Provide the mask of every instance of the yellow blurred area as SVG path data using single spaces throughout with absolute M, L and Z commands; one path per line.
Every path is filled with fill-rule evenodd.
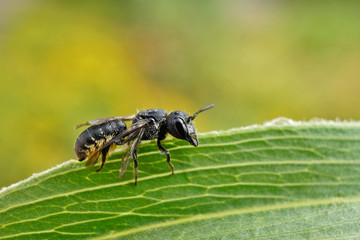
M 42 1 L 7 0 L 0 2 L 0 75 L 1 89 L 0 104 L 2 115 L 0 119 L 0 166 L 3 172 L 0 176 L 0 185 L 5 186 L 74 157 L 73 143 L 82 130 L 74 130 L 74 125 L 93 119 L 121 115 L 129 115 L 148 108 L 159 108 L 169 110 L 182 110 L 190 114 L 211 103 L 216 103 L 215 108 L 199 116 L 196 120 L 196 127 L 199 132 L 224 129 L 262 122 L 281 116 L 304 120 L 316 117 L 332 119 L 358 119 L 360 115 L 359 105 L 360 75 L 360 22 L 360 1 L 296 1 L 292 2 L 275 0 L 217 1 L 138 1 Z

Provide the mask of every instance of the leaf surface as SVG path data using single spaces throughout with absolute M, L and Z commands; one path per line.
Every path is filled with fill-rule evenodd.
M 160 154 L 154 142 L 141 144 L 139 148 L 138 187 L 133 186 L 133 173 L 130 165 L 124 179 L 118 179 L 122 150 L 114 153 L 99 173 L 85 168 L 83 163 L 72 160 L 0 191 L 0 239 L 205 239 L 306 239 L 310 238 L 323 239 L 333 238 L 360 239 L 360 122 L 296 122 L 282 119 L 263 125 L 199 135 L 200 146 L 195 148 L 182 141 L 172 139 L 164 141 L 164 147 L 170 151 L 176 174 L 171 176 L 170 168 L 166 163 L 165 156 Z

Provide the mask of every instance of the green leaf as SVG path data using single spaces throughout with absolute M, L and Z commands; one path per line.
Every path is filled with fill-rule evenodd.
M 122 151 L 114 153 L 100 173 L 86 169 L 83 163 L 72 160 L 0 191 L 0 239 L 118 239 L 209 239 L 297 239 L 360 238 L 360 122 L 338 122 L 322 121 L 302 123 L 284 119 L 278 119 L 264 125 L 203 134 L 199 136 L 200 144 L 196 149 L 184 141 L 174 140 L 164 140 L 164 147 L 170 151 L 176 174 L 171 176 L 165 157 L 159 153 L 154 142 L 142 144 L 139 149 L 138 187 L 134 186 L 132 170 L 130 166 L 124 179 L 117 179 Z

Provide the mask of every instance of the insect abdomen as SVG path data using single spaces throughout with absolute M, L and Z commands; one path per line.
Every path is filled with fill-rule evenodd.
M 82 132 L 76 140 L 74 149 L 79 161 L 82 161 L 89 157 L 105 144 L 108 142 L 118 134 L 126 129 L 126 123 L 121 120 L 115 120 L 113 121 L 107 122 L 99 125 L 95 125 L 88 128 Z

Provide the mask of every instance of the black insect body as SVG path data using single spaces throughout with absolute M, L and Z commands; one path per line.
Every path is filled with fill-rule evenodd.
M 166 119 L 167 113 L 165 110 L 157 109 L 147 109 L 149 110 L 144 110 L 137 113 L 138 114 L 134 117 L 133 124 L 135 124 L 140 122 L 143 120 L 148 119 L 149 123 L 151 123 L 144 127 L 145 131 L 143 136 L 141 140 L 151 140 L 159 138 L 160 134 L 165 134 L 166 128 Z M 165 137 L 165 135 L 160 137 L 162 141 Z
M 100 155 L 102 160 L 100 168 L 97 171 L 101 170 L 106 160 L 109 151 L 113 150 L 117 146 L 114 144 L 110 145 L 105 148 L 101 148 L 116 136 L 127 128 L 125 122 L 121 120 L 114 120 L 97 125 L 94 125 L 88 128 L 80 134 L 76 140 L 74 149 L 79 161 L 84 161 L 82 160 L 88 159 L 86 166 L 91 167 L 96 163 Z M 101 149 L 101 151 L 97 150 Z
M 174 174 L 174 168 L 171 162 L 170 153 L 161 145 L 161 141 L 166 138 L 167 133 L 169 133 L 176 138 L 185 140 L 194 146 L 198 146 L 198 141 L 195 129 L 192 121 L 199 113 L 204 111 L 213 107 L 214 105 L 212 104 L 200 110 L 191 116 L 181 111 L 170 112 L 169 116 L 165 110 L 157 109 L 151 109 L 140 111 L 134 116 L 127 116 L 110 118 L 96 119 L 80 125 L 78 127 L 85 125 L 93 125 L 82 133 L 78 138 L 76 143 L 79 141 L 78 147 L 75 146 L 75 151 L 80 161 L 85 160 L 84 156 L 88 157 L 87 166 L 93 166 L 101 153 L 102 159 L 101 165 L 98 171 L 101 170 L 106 160 L 107 152 L 116 145 L 128 145 L 122 159 L 122 165 L 121 165 L 119 177 L 123 177 L 132 157 L 134 161 L 134 169 L 135 185 L 137 185 L 137 170 L 138 164 L 137 151 L 138 145 L 141 140 L 150 140 L 157 139 L 157 144 L 161 153 L 167 155 L 167 162 L 171 169 L 173 176 Z M 88 132 L 94 131 L 102 126 L 115 120 L 115 119 L 125 124 L 123 121 L 133 119 L 133 124 L 127 128 L 124 126 L 119 127 L 117 135 L 112 132 L 106 137 L 95 147 L 95 151 L 87 150 L 87 146 L 83 140 L 80 141 L 79 138 L 90 141 L 86 131 L 89 130 Z M 84 149 L 79 156 L 77 149 Z

